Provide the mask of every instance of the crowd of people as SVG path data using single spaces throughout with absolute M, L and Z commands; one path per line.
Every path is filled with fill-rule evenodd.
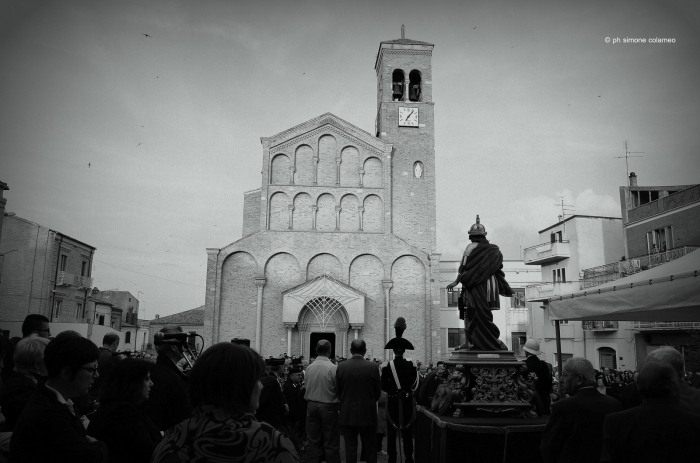
M 400 317 L 395 326 L 397 336 L 384 347 L 394 351 L 394 360 L 387 362 L 366 358 L 367 345 L 359 338 L 350 343 L 351 358 L 331 357 L 331 343 L 320 340 L 311 359 L 282 357 L 265 359 L 239 340 L 212 345 L 196 358 L 191 368 L 183 368 L 183 343 L 174 336 L 156 346 L 156 359 L 124 358 L 118 353 L 119 336 L 105 334 L 101 348 L 74 331 L 65 331 L 52 338 L 48 318 L 30 314 L 22 326 L 23 338 L 11 342 L 0 336 L 0 367 L 3 373 L 0 388 L 0 459 L 19 463 L 52 461 L 107 462 L 271 461 L 282 462 L 313 461 L 340 462 L 340 437 L 344 440 L 346 462 L 377 462 L 377 455 L 387 454 L 389 463 L 413 462 L 415 405 L 414 392 L 435 366 L 413 363 L 403 355 L 414 347 L 402 335 L 406 323 Z M 700 389 L 685 376 L 683 356 L 670 346 L 652 351 L 639 371 L 596 370 L 585 358 L 569 358 L 560 374 L 539 358 L 539 344 L 526 343 L 526 369 L 536 376 L 537 415 L 550 415 L 542 436 L 541 453 L 544 462 L 692 461 L 700 452 Z M 169 326 L 160 330 L 165 334 L 182 333 L 180 326 Z
M 105 334 L 101 348 L 74 331 L 65 331 L 52 338 L 48 318 L 30 314 L 22 325 L 23 338 L 12 343 L 0 336 L 0 367 L 4 376 L 0 388 L 0 461 L 23 462 L 149 462 L 160 463 L 210 461 L 266 461 L 285 462 L 312 461 L 340 462 L 340 435 L 345 442 L 345 462 L 376 461 L 385 436 L 390 463 L 397 462 L 397 450 L 403 462 L 413 462 L 413 440 L 410 415 L 416 404 L 410 400 L 420 380 L 417 368 L 402 354 L 413 346 L 399 335 L 406 328 L 402 318 L 397 321 L 397 337 L 386 346 L 394 351 L 395 359 L 382 365 L 364 358 L 367 350 L 364 340 L 352 340 L 349 359 L 330 359 L 331 344 L 323 339 L 316 347 L 316 356 L 308 362 L 300 358 L 263 359 L 258 353 L 237 341 L 214 344 L 198 356 L 191 367 L 182 369 L 183 343 L 174 338 L 156 345 L 156 359 L 125 358 L 118 352 L 119 338 L 116 334 Z M 167 326 L 160 331 L 165 334 L 182 333 L 179 326 Z M 402 449 L 396 449 L 396 433 L 402 436 Z M 387 410 L 398 418 L 387 420 Z
M 540 450 L 545 463 L 565 461 L 574 462 L 630 462 L 693 461 L 700 455 L 700 442 L 697 438 L 700 433 L 700 391 L 685 374 L 683 355 L 672 347 L 662 347 L 651 352 L 638 372 L 617 372 L 605 367 L 601 373 L 585 358 L 572 358 L 567 361 L 557 382 L 557 397 L 552 399 L 551 414 L 544 430 Z

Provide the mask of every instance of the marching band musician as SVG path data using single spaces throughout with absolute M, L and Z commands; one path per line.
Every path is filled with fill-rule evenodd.
M 387 431 L 388 463 L 396 463 L 397 459 L 396 437 L 399 430 L 403 446 L 406 463 L 414 463 L 413 452 L 412 427 L 415 417 L 415 403 L 414 392 L 419 384 L 418 372 L 412 362 L 403 358 L 404 352 L 408 350 L 414 350 L 414 346 L 402 336 L 406 328 L 406 323 L 404 317 L 399 317 L 394 325 L 396 336 L 386 344 L 385 349 L 393 349 L 395 356 L 394 360 L 388 362 L 382 367 L 381 388 L 388 393 L 387 406 L 387 418 L 388 422 Z

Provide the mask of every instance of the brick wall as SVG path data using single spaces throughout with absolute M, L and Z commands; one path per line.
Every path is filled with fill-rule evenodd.
M 221 299 L 220 340 L 226 341 L 236 337 L 251 339 L 251 345 L 255 345 L 255 335 L 257 304 L 257 288 L 255 284 L 255 278 L 258 274 L 258 265 L 253 256 L 245 252 L 236 252 L 228 257 L 224 262 L 222 269 Z
M 673 212 L 668 215 L 651 220 L 643 223 L 626 227 L 628 254 L 631 258 L 647 254 L 647 242 L 646 233 L 661 228 L 671 226 L 673 230 L 673 243 L 674 247 L 679 247 L 687 245 L 700 245 L 700 202 L 697 202 L 693 207 L 679 211 Z
M 340 176 L 340 185 L 345 186 L 360 187 L 359 162 L 359 151 L 354 147 L 345 147 L 341 153 Z
M 271 184 L 285 184 L 289 183 L 290 175 L 289 171 L 290 161 L 288 157 L 284 154 L 280 154 L 275 156 L 272 161 L 271 176 Z
M 282 252 L 273 256 L 265 264 L 265 274 L 266 282 L 263 294 L 262 329 L 263 334 L 261 340 L 261 354 L 265 357 L 282 353 L 287 351 L 286 342 L 286 331 L 282 323 L 282 292 L 304 282 L 303 271 L 297 259 L 291 254 Z
M 294 182 L 297 185 L 313 185 L 315 165 L 313 161 L 314 151 L 309 145 L 303 144 L 296 149 L 296 168 Z
M 246 236 L 249 234 L 259 230 L 259 219 L 261 212 L 261 192 L 260 189 L 244 193 L 243 231 L 242 232 L 242 236 Z
M 331 254 L 324 253 L 313 257 L 309 264 L 308 264 L 306 273 L 307 275 L 306 280 L 309 281 L 320 275 L 327 274 L 340 281 L 345 281 L 341 263 L 337 257 Z
M 269 221 L 271 230 L 287 230 L 289 225 L 289 211 L 288 207 L 289 203 L 289 198 L 284 192 L 277 192 L 270 199 L 270 216 Z
M 318 185 L 329 186 L 336 186 L 336 158 L 337 154 L 336 139 L 331 135 L 324 135 L 319 139 L 318 146 L 319 159 L 318 164 Z
M 407 327 L 404 337 L 413 343 L 416 351 L 406 354 L 417 359 L 425 360 L 425 310 L 426 276 L 424 264 L 414 256 L 402 256 L 393 264 L 391 274 L 393 282 L 393 286 L 390 292 L 390 299 L 391 307 L 390 314 L 391 318 L 389 321 L 392 327 L 396 319 L 401 316 L 406 319 Z

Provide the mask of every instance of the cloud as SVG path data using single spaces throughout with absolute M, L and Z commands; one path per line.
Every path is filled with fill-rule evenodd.
M 590 188 L 575 194 L 567 188 L 550 196 L 543 195 L 517 198 L 512 201 L 508 211 L 500 214 L 488 215 L 487 222 L 482 215 L 482 222 L 486 227 L 489 240 L 500 247 L 506 259 L 520 259 L 520 249 L 539 243 L 538 231 L 559 222 L 558 216 L 562 214 L 562 198 L 566 217 L 573 215 L 585 215 L 611 217 L 620 217 L 620 205 L 618 200 L 609 195 L 597 194 Z M 467 224 L 461 217 L 452 217 L 447 221 L 442 223 L 438 230 L 439 251 L 443 254 L 443 260 L 459 258 L 468 243 L 468 232 L 472 222 Z

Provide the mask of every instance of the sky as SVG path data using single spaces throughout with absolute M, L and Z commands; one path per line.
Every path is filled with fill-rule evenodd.
M 436 135 L 437 249 L 445 259 L 458 258 L 467 242 L 467 232 L 478 213 L 491 241 L 500 246 L 506 259 L 519 259 L 523 248 L 539 243 L 538 231 L 557 222 L 563 200 L 567 213 L 620 217 L 619 187 L 627 183 L 624 142 L 635 156 L 627 160 L 640 185 L 676 185 L 700 183 L 700 3 L 689 1 L 404 1 L 120 1 L 0 0 L 0 181 L 8 183 L 6 210 L 97 247 L 92 275 L 97 288 L 127 290 L 139 297 L 142 319 L 182 312 L 204 304 L 207 248 L 221 248 L 242 237 L 243 192 L 261 187 L 262 147 L 259 140 L 329 112 L 373 134 L 376 111 L 375 59 L 380 41 L 399 38 L 402 23 L 408 38 L 435 43 L 432 61 Z M 658 37 L 671 43 L 648 43 Z M 644 38 L 646 43 L 624 42 Z

